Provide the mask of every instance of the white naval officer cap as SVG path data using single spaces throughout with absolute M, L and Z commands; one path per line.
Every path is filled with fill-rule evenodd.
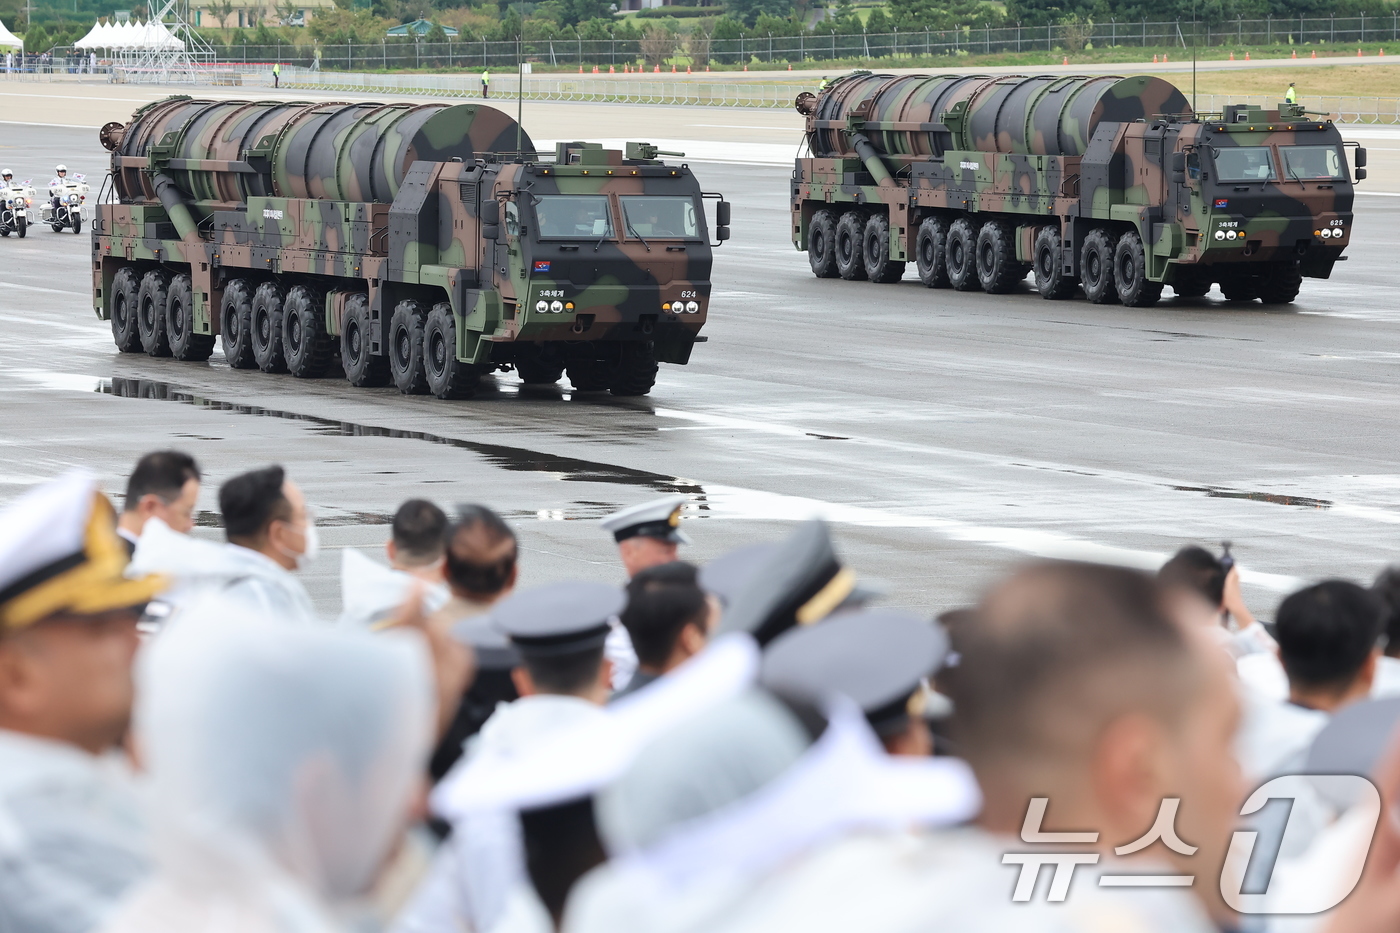
M 612 533 L 616 541 L 620 542 L 633 537 L 648 537 L 679 544 L 690 544 L 691 540 L 679 527 L 681 513 L 687 497 L 680 494 L 674 494 L 645 503 L 620 510 L 604 518 L 601 522 L 603 528 Z

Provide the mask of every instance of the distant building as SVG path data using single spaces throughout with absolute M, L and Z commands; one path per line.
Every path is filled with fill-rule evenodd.
M 335 0 L 298 0 L 298 5 L 290 17 L 284 17 L 272 0 L 233 0 L 232 7 L 225 16 L 222 0 L 190 0 L 190 23 L 197 27 L 226 28 L 254 28 L 261 23 L 270 26 L 305 26 L 321 11 L 333 11 L 336 7 Z
M 434 28 L 435 24 L 422 18 L 412 22 L 393 27 L 387 30 L 387 36 L 392 37 L 413 36 L 422 37 L 427 35 Z M 458 30 L 452 27 L 442 26 L 443 33 L 450 38 L 458 35 Z

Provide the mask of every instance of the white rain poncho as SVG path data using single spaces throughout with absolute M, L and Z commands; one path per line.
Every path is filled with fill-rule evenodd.
M 437 611 L 448 601 L 449 593 L 445 586 L 426 582 L 406 572 L 388 567 L 375 561 L 357 549 L 347 548 L 342 551 L 341 587 L 343 608 L 338 624 L 363 628 L 376 628 L 389 619 L 408 600 L 415 588 L 422 588 L 423 610 L 428 613 Z
M 207 595 L 217 595 L 219 599 L 240 601 L 255 617 L 296 622 L 309 622 L 317 619 L 314 604 L 299 579 L 271 559 L 255 551 L 229 543 L 220 543 L 175 532 L 159 519 L 153 518 L 146 523 L 127 571 L 128 576 L 150 573 L 164 574 L 174 580 L 174 585 L 162 598 L 175 612 Z
M 149 873 L 144 815 L 128 770 L 116 756 L 97 757 L 67 743 L 0 730 L 0 930 L 28 933 L 82 933 L 100 922 L 128 888 Z
M 155 640 L 139 662 L 136 731 L 149 774 L 156 874 L 135 890 L 102 933 L 325 933 L 346 929 L 356 901 L 373 882 L 398 841 L 430 747 L 433 716 L 431 670 L 425 646 L 414 633 L 371 634 L 324 628 L 277 625 L 195 605 L 188 610 L 200 624 L 175 625 Z

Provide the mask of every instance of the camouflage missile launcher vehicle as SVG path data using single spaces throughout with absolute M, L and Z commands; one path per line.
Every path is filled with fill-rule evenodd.
M 995 293 L 1009 291 L 1032 270 L 1039 294 L 1048 299 L 1069 298 L 1079 287 L 1093 303 L 1154 304 L 1167 284 L 1180 296 L 1201 297 L 1217 282 L 1227 299 L 1285 303 L 1295 299 L 1303 277 L 1327 278 L 1348 242 L 1352 223 L 1353 182 L 1365 178 L 1366 150 L 1357 148 L 1352 174 L 1337 127 L 1287 103 L 1268 111 L 1252 106 L 1228 106 L 1222 114 L 1196 114 L 1178 88 L 1157 77 L 877 75 L 859 71 L 835 80 L 818 95 L 802 93 L 795 106 L 804 115 L 810 156 L 797 158 L 791 187 L 792 235 L 817 276 L 897 282 L 912 260 L 924 285 Z
M 105 125 L 99 138 L 112 155 L 111 175 L 92 224 L 94 302 L 122 351 L 205 361 L 219 340 L 229 365 L 312 378 L 340 369 L 354 386 L 395 385 L 405 393 L 468 398 L 486 372 L 513 368 L 527 384 L 554 384 L 566 371 L 575 389 L 637 396 L 651 390 L 659 362 L 686 364 L 709 310 L 712 248 L 728 237 L 728 203 L 719 200 L 712 243 L 701 188 L 688 166 L 659 162 L 656 147 L 634 142 L 623 152 L 587 143 L 559 143 L 554 159 L 540 159 L 529 136 L 507 114 L 479 105 L 203 101 L 176 96 L 138 110 L 131 123 Z

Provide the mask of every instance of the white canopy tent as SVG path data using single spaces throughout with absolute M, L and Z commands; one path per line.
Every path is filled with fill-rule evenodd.
M 13 48 L 22 49 L 23 45 L 22 41 L 8 30 L 2 22 L 0 22 L 0 48 Z

